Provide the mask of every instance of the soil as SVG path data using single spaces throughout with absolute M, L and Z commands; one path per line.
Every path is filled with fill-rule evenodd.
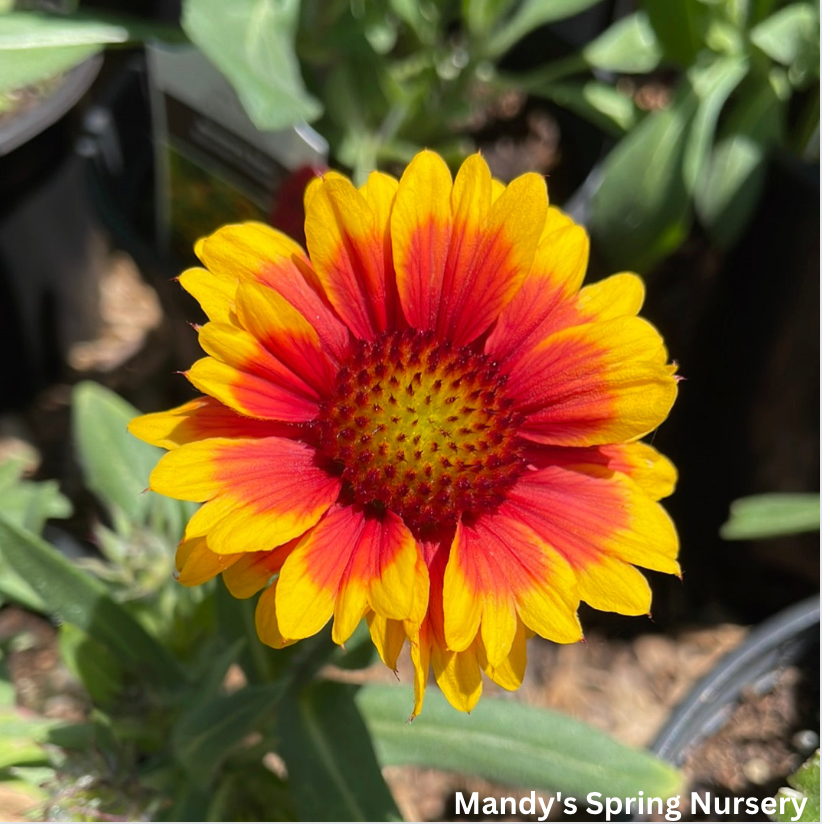
M 762 799 L 774 797 L 779 788 L 786 785 L 785 778 L 797 770 L 819 745 L 819 689 L 817 656 L 816 678 L 806 669 L 791 666 L 780 673 L 773 689 L 761 695 L 748 690 L 724 727 L 690 752 L 683 765 L 694 789 L 702 798 L 719 799 L 724 810 L 722 799 L 737 797 Z M 694 810 L 686 820 L 699 821 L 771 820 L 766 817 L 746 813 L 743 806 L 737 813 L 707 815 L 700 810 Z

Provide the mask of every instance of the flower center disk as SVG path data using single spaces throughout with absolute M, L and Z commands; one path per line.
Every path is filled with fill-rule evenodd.
M 504 391 L 505 379 L 487 357 L 472 350 L 437 341 L 433 333 L 410 330 L 382 334 L 376 341 L 358 341 L 349 362 L 339 370 L 332 397 L 323 403 L 317 423 L 323 452 L 343 466 L 342 477 L 349 482 L 355 500 L 362 504 L 381 504 L 401 516 L 411 528 L 453 525 L 463 513 L 478 515 L 499 505 L 523 467 L 516 430 L 520 421 Z

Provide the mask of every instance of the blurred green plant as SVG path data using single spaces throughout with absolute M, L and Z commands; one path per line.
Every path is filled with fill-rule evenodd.
M 0 509 L 0 548 L 6 565 L 35 592 L 40 609 L 58 621 L 60 657 L 88 694 L 88 718 L 80 724 L 43 719 L 14 709 L 14 690 L 0 658 L 0 780 L 23 789 L 40 805 L 38 815 L 51 820 L 399 820 L 401 816 L 380 769 L 386 765 L 413 764 L 471 773 L 506 784 L 584 794 L 592 789 L 613 796 L 636 796 L 638 790 L 664 798 L 682 791 L 682 774 L 645 752 L 631 749 L 569 717 L 502 699 L 487 699 L 469 716 L 458 713 L 431 687 L 423 714 L 410 725 L 405 720 L 414 702 L 411 688 L 372 685 L 359 688 L 333 680 L 339 669 L 360 669 L 373 663 L 373 648 L 364 623 L 342 651 L 325 634 L 278 652 L 262 645 L 255 636 L 253 600 L 237 601 L 218 581 L 188 590 L 172 578 L 173 554 L 185 521 L 180 504 L 142 491 L 157 450 L 129 436 L 125 425 L 138 412 L 108 390 L 89 382 L 76 386 L 73 401 L 74 439 L 87 486 L 99 502 L 107 525 L 95 528 L 101 558 L 82 569 L 25 526 L 38 525 Z M 59 516 L 65 507 L 45 510 Z
M 51 518 L 68 518 L 73 510 L 71 503 L 59 490 L 58 482 L 51 480 L 36 482 L 24 478 L 30 462 L 24 455 L 9 458 L 0 465 L 0 512 L 7 521 L 39 536 L 46 521 Z M 21 604 L 34 611 L 43 611 L 43 605 L 37 593 L 5 560 L 0 546 L 0 607 L 6 600 Z
M 612 264 L 645 271 L 676 249 L 687 236 L 695 216 L 720 248 L 728 248 L 737 240 L 752 215 L 762 191 L 769 157 L 777 148 L 801 157 L 818 160 L 819 122 L 819 3 L 740 0 L 645 0 L 633 17 L 643 37 L 633 37 L 629 47 L 634 59 L 644 53 L 646 72 L 658 54 L 657 68 L 673 69 L 678 77 L 670 104 L 643 117 L 614 148 L 604 164 L 602 183 L 592 203 L 591 230 L 595 241 Z M 611 71 L 624 71 L 617 62 L 599 67 Z
M 787 807 L 785 814 L 779 814 L 779 805 L 773 819 L 777 821 L 788 821 L 815 822 L 820 820 L 820 753 L 818 749 L 794 774 L 788 777 L 787 782 L 789 786 L 780 789 L 777 795 L 777 801 L 783 798 L 794 799 L 801 803 L 803 799 L 808 799 L 801 814 L 797 819 L 795 813 L 795 808 L 788 813 Z
M 527 72 L 500 71 L 500 60 L 528 34 L 597 5 L 595 0 L 238 0 L 182 0 L 182 31 L 231 81 L 252 120 L 260 129 L 278 129 L 313 119 L 329 141 L 335 162 L 350 167 L 358 183 L 373 169 L 408 162 L 421 147 L 434 148 L 454 165 L 474 148 L 469 133 L 473 117 L 510 89 L 544 98 L 591 121 L 618 142 L 604 163 L 591 208 L 590 227 L 599 247 L 612 266 L 646 271 L 680 246 L 697 218 L 721 248 L 729 248 L 741 234 L 761 195 L 769 156 L 777 149 L 818 161 L 819 121 L 819 7 L 814 0 L 639 0 L 637 10 L 618 20 L 574 55 L 545 54 L 544 65 Z M 153 37 L 180 38 L 180 31 L 128 20 L 77 15 L 60 18 L 21 12 L 0 13 L 0 91 L 61 71 L 107 46 Z M 656 88 L 656 104 L 637 106 L 643 88 Z
M 811 531 L 818 531 L 820 527 L 820 494 L 786 493 L 771 493 L 738 499 L 731 504 L 729 520 L 721 527 L 720 535 L 727 540 L 741 540 L 760 539 Z

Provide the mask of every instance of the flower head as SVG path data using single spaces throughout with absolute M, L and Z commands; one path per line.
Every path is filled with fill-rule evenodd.
M 529 173 L 503 187 L 478 154 L 465 161 L 454 181 L 438 155 L 423 151 L 399 180 L 375 172 L 360 189 L 331 171 L 310 183 L 305 198 L 307 251 L 273 229 L 257 224 L 226 226 L 196 245 L 205 269 L 188 269 L 179 279 L 211 318 L 198 334 L 206 355 L 185 374 L 204 395 L 174 410 L 142 416 L 130 424 L 134 435 L 169 450 L 150 477 L 152 490 L 203 504 L 188 525 L 176 559 L 181 583 L 193 586 L 221 573 L 230 591 L 240 599 L 260 592 L 256 625 L 262 641 L 277 648 L 312 635 L 333 619 L 332 638 L 343 644 L 364 616 L 383 661 L 393 667 L 407 638 L 416 671 L 416 714 L 421 708 L 429 667 L 452 705 L 468 711 L 481 695 L 481 670 L 508 690 L 522 683 L 528 636 L 535 633 L 563 644 L 581 639 L 578 602 L 626 614 L 649 613 L 651 590 L 636 566 L 677 574 L 677 539 L 671 520 L 656 502 L 674 489 L 675 471 L 666 459 L 639 439 L 665 420 L 676 394 L 676 377 L 659 333 L 636 315 L 643 300 L 643 283 L 633 274 L 620 274 L 581 289 L 589 250 L 585 232 L 549 203 L 543 178 Z

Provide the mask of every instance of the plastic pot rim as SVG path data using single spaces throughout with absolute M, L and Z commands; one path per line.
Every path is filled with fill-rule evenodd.
M 727 722 L 731 710 L 740 698 L 745 687 L 759 685 L 763 693 L 773 687 L 776 674 L 786 667 L 796 662 L 807 647 L 810 633 L 820 622 L 820 596 L 817 594 L 778 613 L 755 628 L 740 646 L 722 658 L 712 671 L 700 681 L 682 703 L 676 708 L 650 748 L 653 753 L 676 766 L 680 766 L 688 750 L 715 733 Z
M 89 58 L 66 73 L 63 82 L 53 94 L 33 107 L 10 118 L 0 129 L 0 157 L 10 153 L 55 123 L 74 106 L 88 90 L 99 72 L 103 61 L 102 53 Z

